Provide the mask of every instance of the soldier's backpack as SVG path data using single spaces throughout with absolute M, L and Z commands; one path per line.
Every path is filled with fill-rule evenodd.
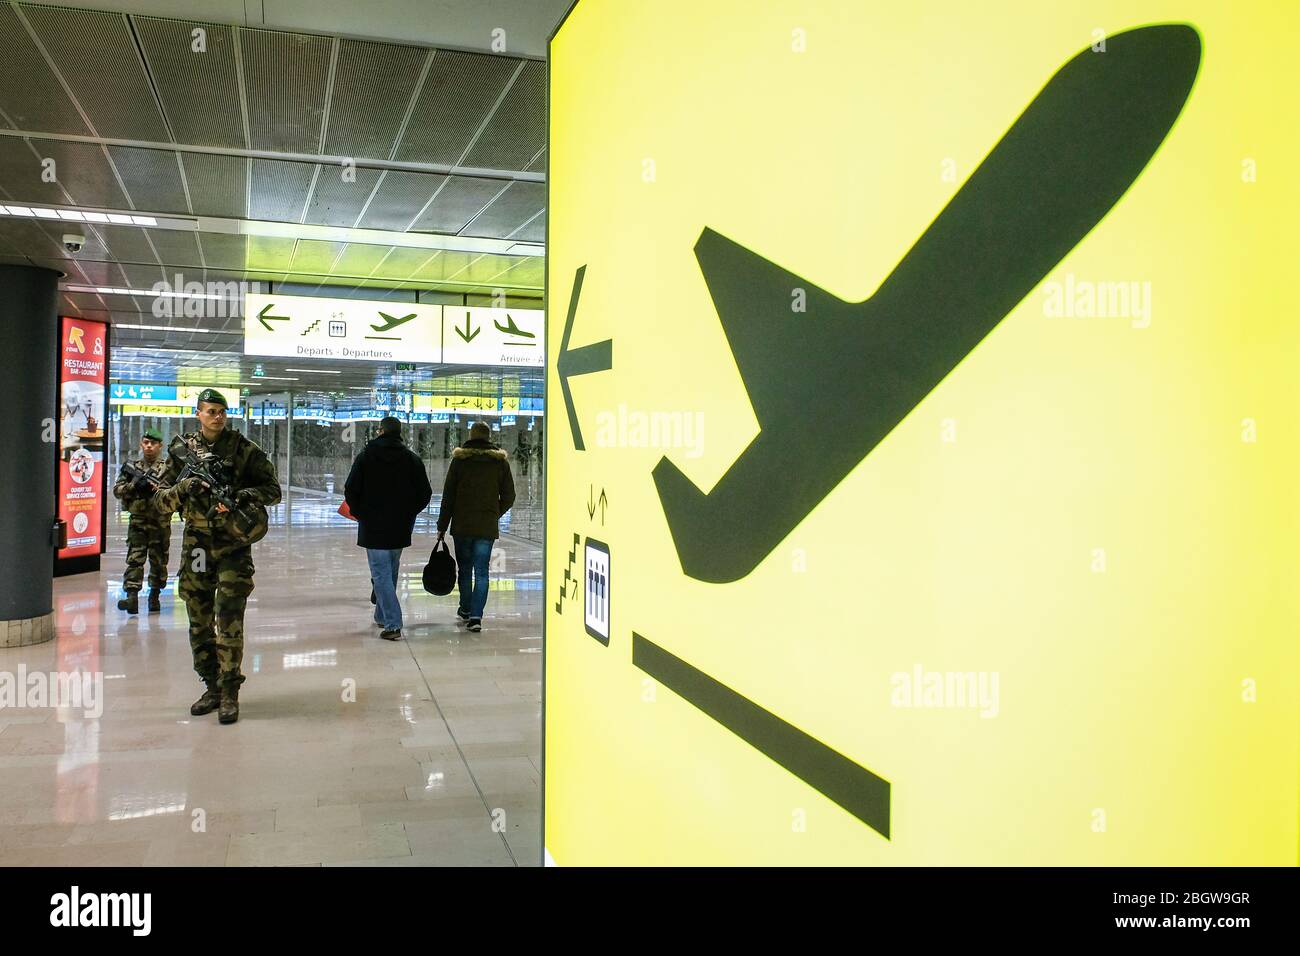
M 225 528 L 228 534 L 241 544 L 250 545 L 264 538 L 269 528 L 269 512 L 260 502 L 245 501 L 240 503 L 226 518 Z

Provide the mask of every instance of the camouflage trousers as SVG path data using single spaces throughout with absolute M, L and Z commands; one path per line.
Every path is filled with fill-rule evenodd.
M 222 536 L 186 526 L 178 592 L 188 610 L 190 641 L 195 672 L 205 681 L 218 680 L 224 687 L 237 686 L 245 680 L 241 673 L 244 639 L 244 619 L 247 597 L 253 589 L 254 566 L 251 546 L 233 544 Z
M 123 579 L 123 589 L 128 592 L 138 592 L 142 588 L 146 558 L 149 564 L 149 584 L 152 589 L 163 590 L 167 581 L 171 530 L 170 525 L 153 524 L 139 520 L 133 516 L 128 524 L 126 566 Z

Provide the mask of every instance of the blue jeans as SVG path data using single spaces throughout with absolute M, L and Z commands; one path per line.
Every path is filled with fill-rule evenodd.
M 488 576 L 490 557 L 494 543 L 494 539 L 477 537 L 455 537 L 454 542 L 460 597 L 460 610 L 467 611 L 471 619 L 482 619 L 488 594 Z
M 389 550 L 373 549 L 366 549 L 371 578 L 376 598 L 374 618 L 375 622 L 383 625 L 385 629 L 393 630 L 402 628 L 402 613 L 396 590 L 402 549 Z

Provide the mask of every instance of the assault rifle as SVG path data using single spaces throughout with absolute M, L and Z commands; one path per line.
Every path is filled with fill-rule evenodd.
M 129 480 L 129 497 L 152 496 L 161 486 L 160 478 L 151 472 L 138 468 L 129 462 L 122 465 L 122 475 Z
M 210 493 L 212 503 L 206 517 L 211 518 L 218 513 L 217 506 L 222 505 L 230 512 L 234 512 L 237 508 L 228 467 L 224 461 L 211 453 L 196 452 L 187 446 L 183 445 L 172 452 L 184 466 L 178 478 L 177 483 L 191 476 L 207 487 Z

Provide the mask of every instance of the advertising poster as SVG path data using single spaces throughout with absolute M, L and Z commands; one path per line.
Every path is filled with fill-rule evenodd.
M 58 551 L 58 559 L 96 556 L 103 552 L 103 513 L 105 489 L 104 467 L 105 437 L 104 423 L 107 352 L 107 329 L 104 323 L 64 317 L 61 321 L 59 383 L 59 455 L 58 516 L 68 524 L 68 546 Z

